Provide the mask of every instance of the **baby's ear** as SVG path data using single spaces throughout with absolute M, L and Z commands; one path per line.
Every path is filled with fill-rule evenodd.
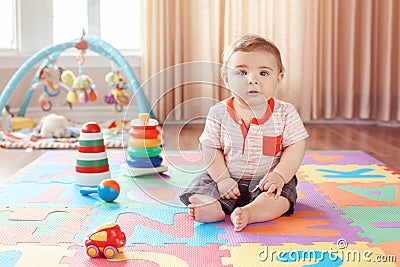
M 280 72 L 278 75 L 278 83 L 279 83 L 283 80 L 284 76 L 284 72 Z

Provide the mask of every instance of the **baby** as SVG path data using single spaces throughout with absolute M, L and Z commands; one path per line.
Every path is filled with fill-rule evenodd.
M 236 231 L 240 231 L 251 223 L 268 221 L 284 215 L 291 215 L 294 211 L 297 195 L 296 191 L 297 179 L 295 175 L 303 159 L 305 150 L 305 140 L 308 134 L 298 113 L 292 104 L 277 99 L 273 96 L 284 76 L 284 70 L 279 49 L 271 42 L 257 35 L 245 35 L 234 42 L 224 51 L 221 73 L 225 85 L 231 90 L 232 96 L 210 108 L 203 133 L 200 137 L 204 162 L 208 171 L 197 176 L 179 198 L 188 206 L 190 218 L 200 222 L 214 222 L 223 220 L 228 213 Z

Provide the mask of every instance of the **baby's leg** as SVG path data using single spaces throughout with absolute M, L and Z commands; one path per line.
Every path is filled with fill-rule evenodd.
M 189 217 L 199 222 L 215 222 L 219 221 L 224 220 L 225 214 L 220 203 L 214 198 L 210 196 L 199 194 L 195 194 L 191 196 L 190 195 L 189 200 L 192 203 L 188 205 L 189 209 Z
M 285 213 L 290 208 L 290 204 L 289 200 L 281 196 L 276 200 L 274 195 L 268 196 L 264 191 L 252 202 L 243 207 L 239 207 L 234 210 L 231 215 L 231 220 L 234 225 L 234 231 L 240 231 L 248 224 L 252 223 L 269 221 L 279 217 Z

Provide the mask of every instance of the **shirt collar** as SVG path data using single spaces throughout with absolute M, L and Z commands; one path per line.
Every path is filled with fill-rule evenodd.
M 268 101 L 268 107 L 265 113 L 262 118 L 253 118 L 251 121 L 252 124 L 260 125 L 265 123 L 269 119 L 272 114 L 274 110 L 274 104 L 275 102 L 273 97 L 271 97 Z M 233 96 L 226 100 L 227 108 L 229 114 L 232 119 L 237 123 L 239 123 L 241 120 L 235 111 L 233 103 L 234 98 Z

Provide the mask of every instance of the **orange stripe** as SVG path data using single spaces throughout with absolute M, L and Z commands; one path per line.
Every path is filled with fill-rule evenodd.
M 101 185 L 112 188 L 113 189 L 117 191 L 118 192 L 120 192 L 120 187 L 119 185 L 115 180 L 111 179 L 106 179 L 108 180 L 103 180 L 101 183 Z

